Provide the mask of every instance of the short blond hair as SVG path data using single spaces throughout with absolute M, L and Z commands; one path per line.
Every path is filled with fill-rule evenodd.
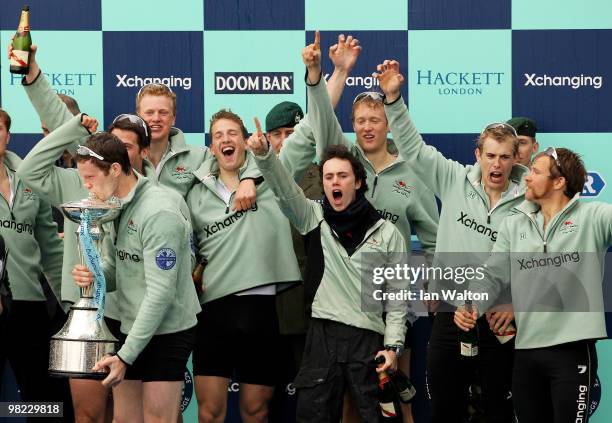
M 480 152 L 482 153 L 484 142 L 486 138 L 491 138 L 500 143 L 507 142 L 511 142 L 513 147 L 513 155 L 517 156 L 519 145 L 519 141 L 516 135 L 508 128 L 504 126 L 496 126 L 498 127 L 489 128 L 485 129 L 479 136 L 476 141 L 476 145 Z
M 174 116 L 176 116 L 176 94 L 167 86 L 163 84 L 150 84 L 143 86 L 137 95 L 136 100 L 136 112 L 140 115 L 140 104 L 143 97 L 147 95 L 152 96 L 162 96 L 166 97 L 170 99 L 172 103 L 172 111 Z

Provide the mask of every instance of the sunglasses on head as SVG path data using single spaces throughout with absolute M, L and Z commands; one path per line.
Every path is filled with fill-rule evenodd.
M 106 161 L 103 156 L 100 155 L 88 147 L 83 145 L 79 145 L 76 151 L 76 155 L 88 157 L 87 156 L 93 157 L 101 161 Z
M 125 119 L 134 124 L 142 126 L 145 132 L 145 136 L 149 137 L 147 126 L 143 119 L 136 115 L 128 114 L 120 114 L 113 120 L 112 124 L 115 124 L 117 122 Z
M 376 101 L 383 102 L 384 98 L 384 94 L 380 92 L 372 91 L 367 91 L 359 94 L 354 98 L 353 103 L 354 104 L 367 98 L 370 98 Z
M 500 128 L 504 129 L 508 131 L 514 135 L 516 137 L 518 137 L 518 135 L 515 128 L 512 126 L 504 122 L 496 122 L 489 124 L 483 129 L 482 133 L 483 133 L 488 130 Z
M 556 149 L 555 147 L 547 147 L 543 152 L 543 154 L 550 157 L 554 160 L 559 172 L 561 176 L 565 177 L 564 173 L 561 166 Z

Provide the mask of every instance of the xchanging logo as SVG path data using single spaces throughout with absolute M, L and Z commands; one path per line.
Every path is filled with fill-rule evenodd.
M 8 220 L 0 220 L 0 226 L 7 229 L 11 229 L 18 233 L 26 232 L 30 234 L 34 233 L 33 232 L 32 225 L 28 223 L 20 223 L 13 221 L 15 220 L 10 220 L 6 219 Z
M 534 73 L 529 74 L 525 72 L 525 81 L 524 86 L 541 87 L 555 86 L 556 87 L 570 87 L 575 90 L 586 87 L 591 87 L 595 89 L 600 89 L 603 85 L 603 76 L 592 76 L 583 74 L 571 76 L 553 76 L 545 74 L 541 75 Z
M 377 79 L 370 75 L 368 76 L 349 76 L 346 80 L 345 85 L 349 87 L 362 87 L 369 90 L 380 85 Z M 326 82 L 331 75 L 328 73 L 323 76 Z
M 229 227 L 246 215 L 248 211 L 239 211 L 223 220 L 212 223 L 207 225 L 203 228 L 206 233 L 206 237 L 209 237 L 220 231 Z M 249 209 L 254 212 L 259 209 L 256 203 Z
M 294 90 L 293 76 L 293 72 L 215 72 L 215 94 L 293 94 Z
M 131 261 L 137 263 L 139 263 L 141 260 L 138 254 L 132 254 L 127 251 L 118 249 L 116 254 L 118 258 L 122 261 Z
M 116 74 L 117 82 L 116 87 L 130 88 L 135 87 L 141 87 L 145 85 L 154 83 L 158 84 L 162 84 L 172 88 L 176 88 L 179 87 L 185 90 L 190 90 L 192 85 L 192 81 L 191 77 L 177 77 L 173 75 L 166 77 L 147 76 L 143 77 L 138 75 Z
M 577 412 L 575 422 L 580 423 L 584 422 L 589 415 L 585 413 L 587 409 L 587 399 L 588 387 L 585 385 L 579 385 L 578 388 L 577 409 Z
M 551 256 L 538 258 L 532 257 L 528 259 L 517 259 L 517 261 L 520 266 L 519 270 L 526 270 L 547 267 L 559 267 L 563 264 L 568 263 L 576 263 L 580 261 L 580 254 L 577 252 L 572 252 L 570 253 L 566 253 L 560 254 L 556 256 Z
M 483 95 L 487 87 L 494 86 L 499 86 L 503 84 L 505 80 L 505 72 L 486 71 L 480 72 L 464 72 L 460 71 L 444 72 L 439 72 L 432 70 L 424 70 L 420 69 L 416 71 L 417 85 L 424 85 L 437 88 L 437 95 Z
M 459 222 L 468 228 L 473 230 L 479 233 L 489 237 L 494 243 L 496 240 L 498 232 L 493 230 L 491 227 L 478 223 L 475 219 L 469 217 L 467 213 L 460 211 L 460 216 L 457 222 Z
M 384 209 L 378 209 L 377 211 L 381 217 L 382 218 L 386 220 L 390 221 L 395 224 L 398 220 L 400 216 Z

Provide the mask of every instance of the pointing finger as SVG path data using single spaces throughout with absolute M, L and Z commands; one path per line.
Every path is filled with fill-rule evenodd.
M 263 134 L 260 123 L 257 117 L 254 117 L 254 120 L 258 137 L 262 137 L 263 135 Z
M 318 30 L 315 32 L 315 36 L 314 47 L 317 51 L 318 50 L 320 49 L 320 33 Z

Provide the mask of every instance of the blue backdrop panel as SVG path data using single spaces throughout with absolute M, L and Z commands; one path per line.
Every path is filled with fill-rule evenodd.
M 612 30 L 561 30 L 539 31 L 524 30 L 526 31 L 513 31 L 512 42 L 513 60 L 512 64 L 513 82 L 513 99 L 512 104 L 513 114 L 532 117 L 537 120 L 540 131 L 545 132 L 612 132 L 612 119 L 610 119 L 610 100 L 612 96 L 612 84 L 603 83 L 612 79 L 612 58 L 609 53 L 609 47 L 612 43 Z
M 185 132 L 204 132 L 203 121 L 204 112 L 202 99 L 204 94 L 203 77 L 203 32 L 155 32 L 151 31 L 135 32 L 105 32 L 103 36 L 104 78 L 105 93 L 104 100 L 104 113 L 105 121 L 110 123 L 117 114 L 135 112 L 135 98 L 138 91 L 145 83 L 159 82 L 170 86 L 177 97 L 177 125 Z M 150 49 L 153 44 L 156 49 Z

